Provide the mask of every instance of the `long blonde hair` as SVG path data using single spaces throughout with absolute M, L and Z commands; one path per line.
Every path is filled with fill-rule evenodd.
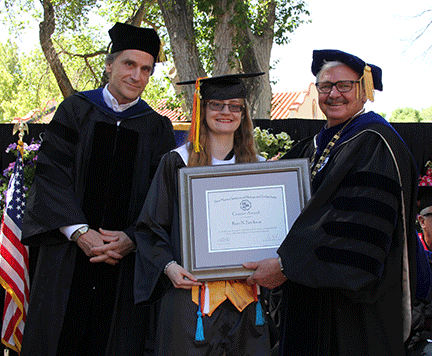
M 243 109 L 241 122 L 238 128 L 234 133 L 234 152 L 236 163 L 241 163 L 254 162 L 258 161 L 256 145 L 253 132 L 253 125 L 246 102 L 244 100 L 244 105 L 245 109 Z M 209 135 L 209 130 L 206 118 L 206 112 L 205 107 L 208 101 L 201 102 L 200 112 L 201 111 L 202 124 L 200 126 L 199 141 L 201 148 L 199 152 L 195 152 L 192 144 L 188 145 L 189 157 L 188 162 L 188 166 L 192 167 L 195 166 L 203 166 L 212 164 L 212 158 L 210 150 Z

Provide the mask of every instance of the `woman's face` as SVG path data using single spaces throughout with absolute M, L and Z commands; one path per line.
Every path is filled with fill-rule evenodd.
M 240 125 L 244 109 L 244 99 L 230 99 L 228 100 L 209 100 L 206 104 L 206 119 L 210 132 L 217 135 L 233 135 Z

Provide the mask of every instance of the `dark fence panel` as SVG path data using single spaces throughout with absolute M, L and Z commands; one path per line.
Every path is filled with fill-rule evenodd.
M 431 160 L 432 152 L 432 123 L 392 123 L 392 125 L 402 138 L 410 149 L 419 168 L 420 174 L 425 174 L 426 170 L 425 165 L 428 160 Z M 283 131 L 290 135 L 291 139 L 296 141 L 317 134 L 325 124 L 325 120 L 291 119 L 285 120 L 254 120 L 255 126 L 268 129 L 275 134 Z
M 393 126 L 403 139 L 412 153 L 418 165 L 421 174 L 425 174 L 426 170 L 424 166 L 427 161 L 431 159 L 432 153 L 432 123 L 392 123 Z M 319 132 L 325 123 L 325 120 L 292 119 L 282 120 L 270 120 L 256 119 L 253 124 L 263 129 L 268 129 L 275 134 L 283 131 L 289 134 L 292 139 L 296 141 L 314 135 Z M 10 144 L 18 141 L 18 135 L 12 136 L 13 124 L 0 124 L 0 149 L 3 149 L 0 156 L 2 171 L 6 168 L 8 164 L 14 160 L 13 154 L 6 154 L 5 150 Z M 29 134 L 25 134 L 24 141 L 30 143 L 32 138 L 38 139 L 41 132 L 45 130 L 46 124 L 29 124 Z M 176 140 L 178 144 L 181 144 L 185 138 L 186 132 L 182 131 L 176 131 Z

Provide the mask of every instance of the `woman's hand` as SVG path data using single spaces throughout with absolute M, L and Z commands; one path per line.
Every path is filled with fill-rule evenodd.
M 203 284 L 197 280 L 192 274 L 187 271 L 181 266 L 176 263 L 171 263 L 167 268 L 165 273 L 169 278 L 175 288 L 190 289 L 194 286 L 200 286 Z

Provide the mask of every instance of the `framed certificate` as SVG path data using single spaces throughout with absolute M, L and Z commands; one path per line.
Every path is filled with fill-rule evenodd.
M 186 167 L 179 170 L 179 192 L 182 253 L 183 267 L 201 280 L 240 279 L 246 278 L 253 272 L 242 267 L 243 262 L 256 261 L 277 256 L 276 251 L 311 195 L 310 184 L 309 159 L 292 159 L 285 160 L 238 164 L 219 165 L 196 167 Z

